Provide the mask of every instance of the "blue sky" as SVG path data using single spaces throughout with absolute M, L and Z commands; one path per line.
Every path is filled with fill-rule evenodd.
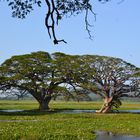
M 1 17 L 0 26 L 0 63 L 14 55 L 18 55 L 38 51 L 46 51 L 51 53 L 56 52 L 63 52 L 69 54 L 93 54 L 109 56 L 118 57 L 123 59 L 139 67 L 140 67 L 140 10 L 139 6 L 140 4 L 140 0 L 126 0 L 122 3 L 118 5 L 119 0 L 113 0 L 111 2 L 104 4 L 91 0 L 93 4 L 93 9 L 97 15 L 97 19 L 95 22 L 93 15 L 89 15 L 90 23 L 94 25 L 91 29 L 92 33 L 94 37 L 92 41 L 88 39 L 88 35 L 86 31 L 85 32 L 84 15 L 85 13 L 69 18 L 64 18 L 60 23 L 57 29 L 57 35 L 61 38 L 59 39 L 63 38 L 69 43 L 67 44 L 60 43 L 59 45 L 53 45 L 52 41 L 49 38 L 44 23 L 44 18 L 47 10 L 44 4 L 40 9 L 36 6 L 34 7 L 34 11 L 23 20 L 11 17 L 10 7 L 8 7 L 6 2 L 1 1 L 0 8 L 0 19 Z

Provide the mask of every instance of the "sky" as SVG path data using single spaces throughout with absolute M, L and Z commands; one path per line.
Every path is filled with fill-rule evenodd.
M 89 21 L 94 26 L 90 29 L 93 36 L 93 40 L 90 40 L 87 33 L 85 29 L 84 17 L 85 13 L 83 13 L 77 16 L 73 16 L 69 18 L 63 18 L 56 29 L 57 36 L 61 39 L 65 39 L 68 43 L 67 44 L 61 43 L 58 45 L 53 44 L 52 40 L 50 40 L 44 23 L 44 19 L 47 11 L 47 7 L 43 3 L 41 8 L 35 6 L 33 11 L 24 20 L 11 17 L 11 11 L 9 6 L 8 8 L 6 1 L 1 1 L 0 8 L 0 64 L 10 57 L 14 55 L 20 55 L 38 51 L 45 51 L 50 53 L 57 52 L 63 52 L 69 54 L 76 54 L 83 55 L 81 54 L 101 55 L 122 58 L 122 59 L 135 65 L 140 68 L 140 10 L 139 6 L 140 4 L 140 0 L 125 0 L 119 4 L 120 0 L 113 0 L 105 4 L 101 4 L 95 0 L 91 0 L 93 7 L 93 9 L 96 14 L 96 22 L 92 14 L 89 15 Z

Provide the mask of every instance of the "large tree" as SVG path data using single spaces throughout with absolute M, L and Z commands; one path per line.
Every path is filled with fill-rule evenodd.
M 59 85 L 64 82 L 63 81 L 61 74 L 52 63 L 52 60 L 51 55 L 45 52 L 38 52 L 29 54 L 26 55 L 14 56 L 3 63 L 0 68 L 0 90 L 6 92 L 13 91 L 13 90 L 21 92 L 27 92 L 29 93 L 38 101 L 40 110 L 48 109 L 49 107 L 48 105 L 54 93 L 57 93 L 59 89 L 60 91 Z
M 51 55 L 49 53 L 45 52 L 36 52 L 34 53 L 16 56 L 14 56 L 4 62 L 0 67 L 0 92 L 5 94 L 16 95 L 14 94 L 23 95 L 21 94 L 26 93 L 30 94 L 38 101 L 39 105 L 39 109 L 42 110 L 49 109 L 49 102 L 51 101 L 52 97 L 55 98 L 60 95 L 69 98 L 77 99 L 78 100 L 77 96 L 74 96 L 71 91 L 75 91 L 75 89 L 73 85 L 79 76 L 81 71 L 77 71 L 80 67 L 79 63 L 76 63 L 76 60 L 77 56 L 72 56 L 61 53 L 55 53 Z
M 124 97 L 136 97 L 135 93 L 138 88 L 134 88 L 134 86 L 132 83 L 133 79 L 134 81 L 134 77 L 133 75 L 137 72 L 138 68 L 133 65 L 122 60 L 123 59 L 109 57 L 101 56 L 85 55 L 87 56 L 83 56 L 83 60 L 84 58 L 87 62 L 88 60 L 89 68 L 86 73 L 87 73 L 88 77 L 87 81 L 81 84 L 80 86 L 88 90 L 89 90 L 98 95 L 103 99 L 103 104 L 100 110 L 96 111 L 100 113 L 105 113 L 110 111 L 111 110 L 113 106 L 118 107 L 120 104 L 121 106 L 121 98 Z M 94 73 L 90 73 L 93 69 Z
M 90 39 L 91 37 L 91 36 L 89 28 L 91 26 L 88 21 L 88 13 L 91 12 L 95 17 L 95 14 L 92 9 L 93 5 L 93 1 L 89 0 L 45 0 L 45 4 L 47 5 L 47 10 L 45 20 L 45 24 L 48 31 L 48 34 L 51 39 L 52 36 L 54 44 L 59 44 L 57 43 L 62 42 L 66 43 L 66 41 L 62 39 L 58 39 L 56 35 L 56 33 L 55 26 L 58 25 L 59 20 L 61 20 L 64 16 L 77 15 L 82 12 L 85 11 L 85 19 L 86 29 L 88 32 Z M 33 10 L 33 6 L 37 4 L 40 8 L 42 4 L 41 0 L 7 0 L 9 6 L 11 7 L 12 11 L 12 15 L 13 17 L 24 18 Z M 105 2 L 108 2 L 110 0 L 96 0 L 103 3 Z M 94 16 L 93 18 L 95 18 Z
M 97 112 L 103 113 L 107 112 L 111 110 L 113 106 L 118 107 L 121 103 L 121 97 L 140 97 L 140 88 L 139 69 L 133 65 L 122 60 L 123 59 L 102 56 L 92 55 L 81 55 L 83 56 L 75 55 L 73 56 L 60 53 L 49 54 L 45 52 L 37 52 L 29 54 L 26 55 L 14 56 L 3 63 L 0 67 L 0 90 L 6 92 L 14 91 L 27 92 L 31 94 L 38 102 L 40 106 L 39 107 L 41 110 L 50 108 L 48 105 L 52 97 L 56 97 L 58 95 L 62 94 L 66 97 L 71 97 L 78 100 L 79 97 L 85 95 L 85 98 L 91 92 L 100 96 L 103 100 L 103 106 Z
M 92 55 L 72 56 L 74 57 L 65 58 L 65 62 L 64 59 L 64 55 L 59 55 L 59 60 L 57 57 L 57 63 L 59 63 L 59 69 L 63 70 L 65 80 L 68 84 L 72 86 L 75 91 L 78 97 L 79 91 L 84 91 L 84 92 L 80 94 L 85 94 L 87 95 L 92 92 L 92 93 L 97 95 L 101 97 L 103 100 L 103 104 L 100 110 L 96 111 L 100 113 L 105 113 L 111 111 L 114 107 L 118 108 L 121 104 L 121 99 L 124 97 L 138 97 L 140 96 L 139 92 L 140 88 L 140 81 L 138 77 L 139 73 L 138 74 L 139 69 L 135 66 L 121 59 L 117 58 L 102 56 Z

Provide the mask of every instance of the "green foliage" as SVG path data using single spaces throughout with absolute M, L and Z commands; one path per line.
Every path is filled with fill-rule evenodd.
M 23 1 L 17 0 L 7 0 L 9 4 L 7 5 L 11 7 L 12 13 L 12 17 L 25 18 L 27 14 L 28 15 L 33 9 L 33 5 L 35 4 L 39 6 L 41 6 L 41 1 L 39 0 L 27 0 Z
M 130 95 L 126 94 L 133 89 L 133 91 L 136 90 L 136 85 L 134 89 L 131 83 L 132 78 L 134 73 L 138 72 L 135 66 L 122 60 L 122 59 L 110 57 L 94 55 L 69 55 L 62 53 L 58 52 L 56 53 L 50 54 L 46 52 L 34 52 L 34 53 L 17 56 L 14 56 L 4 62 L 0 67 L 0 89 L 5 92 L 10 90 L 14 91 L 15 90 L 20 92 L 23 91 L 30 93 L 38 102 L 46 100 L 50 97 L 55 97 L 59 95 L 62 95 L 66 97 L 66 99 L 71 98 L 78 100 L 78 96 L 88 97 L 88 94 L 91 92 L 100 96 L 103 98 L 110 97 L 114 99 L 111 104 L 117 107 L 121 104 L 120 99 L 125 96 L 125 97 Z
M 76 13 L 77 14 L 81 13 L 84 10 L 88 9 L 92 9 L 92 5 L 89 2 L 91 1 L 87 0 L 64 0 L 66 1 L 61 0 L 58 0 L 54 1 L 54 2 L 58 11 L 60 11 L 60 15 L 62 15 L 59 17 L 61 20 L 61 16 L 68 14 L 69 12 L 72 15 Z M 33 6 L 33 5 L 37 5 L 37 6 L 41 7 L 41 1 L 39 0 L 22 0 L 24 1 L 16 0 L 7 0 L 8 4 L 8 6 L 10 6 L 12 10 L 12 15 L 13 17 L 24 18 L 34 9 Z M 100 2 L 107 2 L 110 0 L 97 0 Z
M 47 11 L 45 19 L 45 24 L 48 31 L 48 34 L 50 38 L 53 37 L 53 40 L 54 44 L 58 44 L 60 42 L 68 43 L 65 40 L 61 39 L 62 40 L 57 39 L 55 31 L 55 26 L 58 25 L 59 20 L 60 20 L 65 16 L 77 15 L 83 12 L 84 11 L 86 11 L 85 20 L 86 25 L 86 29 L 89 35 L 89 38 L 92 38 L 91 34 L 89 29 L 90 25 L 88 22 L 88 18 L 87 18 L 89 11 L 95 16 L 95 14 L 92 10 L 92 7 L 91 0 L 45 0 L 45 3 L 47 7 Z M 41 7 L 42 2 L 41 1 L 41 0 L 5 0 L 8 2 L 8 6 L 10 6 L 12 11 L 12 17 L 15 17 L 23 19 L 24 18 L 34 9 L 34 5 Z M 110 0 L 97 0 L 100 2 L 107 2 Z
M 140 77 L 140 72 L 136 72 L 138 73 L 134 73 L 133 76 L 136 77 Z

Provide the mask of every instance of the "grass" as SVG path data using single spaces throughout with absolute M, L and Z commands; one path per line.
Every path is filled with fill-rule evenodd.
M 100 108 L 102 104 L 102 102 L 73 102 L 58 102 L 52 101 L 50 104 L 50 108 L 53 109 L 58 109 L 62 110 L 67 109 L 100 109 Z M 38 107 L 38 103 L 34 100 L 19 100 L 21 101 L 15 100 L 0 100 L 0 109 L 21 109 L 26 110 L 37 109 Z M 118 109 L 123 110 L 132 110 L 132 109 L 136 110 L 140 110 L 140 102 L 123 102 L 122 106 Z
M 95 138 L 93 131 L 97 130 L 110 131 L 114 133 L 125 134 L 129 134 L 136 135 L 140 136 L 140 114 L 120 114 L 122 113 L 116 114 L 98 114 L 92 113 L 70 114 L 61 114 L 53 112 L 48 112 L 26 111 L 28 112 L 10 113 L 0 113 L 0 140 L 90 140 Z M 63 109 L 97 109 L 101 107 L 101 102 L 51 102 L 50 107 L 56 110 Z M 24 110 L 36 109 L 39 105 L 34 101 L 0 101 L 0 109 L 26 109 Z M 140 109 L 140 103 L 123 103 L 121 109 L 125 110 L 134 109 Z M 10 120 L 12 122 L 6 122 L 6 120 Z

